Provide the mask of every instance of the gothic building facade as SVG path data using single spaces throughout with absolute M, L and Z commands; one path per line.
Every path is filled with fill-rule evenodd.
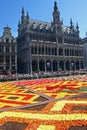
M 18 24 L 18 36 L 17 40 L 18 50 L 18 67 L 19 73 L 27 73 L 31 74 L 33 72 L 42 71 L 46 72 L 48 71 L 52 72 L 60 70 L 60 69 L 64 71 L 72 69 L 72 68 L 76 70 L 79 69 L 84 68 L 84 64 L 83 49 L 81 44 L 80 44 L 79 29 L 78 23 L 77 23 L 75 28 L 72 19 L 70 21 L 70 26 L 64 26 L 63 23 L 60 18 L 60 13 L 57 4 L 57 2 L 54 2 L 53 18 L 52 23 L 45 22 L 33 20 L 29 18 L 28 12 L 25 16 L 25 12 L 23 7 L 22 10 L 22 12 L 21 19 Z
M 17 69 L 17 43 L 16 38 L 13 37 L 11 33 L 11 28 L 7 26 L 8 27 L 4 27 L 4 31 L 2 36 L 0 38 L 0 73 L 6 73 L 4 74 L 9 73 L 16 73 Z
M 83 47 L 83 51 L 84 49 L 83 54 L 85 62 L 85 69 L 87 69 L 87 36 L 81 40 L 81 43 Z

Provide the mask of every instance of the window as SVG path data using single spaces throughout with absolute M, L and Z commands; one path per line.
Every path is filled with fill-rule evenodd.
M 10 56 L 6 56 L 6 64 L 10 64 Z
M 0 63 L 4 63 L 4 56 L 2 55 L 0 55 Z
M 6 48 L 6 52 L 10 52 L 10 46 L 7 45 Z
M 37 54 L 37 47 L 35 47 L 35 54 Z
M 6 70 L 9 71 L 10 67 L 9 69 L 9 66 L 6 66 Z
M 58 42 L 61 43 L 62 43 L 62 38 L 60 38 L 62 37 L 58 38 Z
M 15 66 L 12 66 L 12 70 L 15 70 Z
M 6 39 L 6 43 L 9 43 L 9 39 Z
M 57 48 L 55 48 L 55 55 L 57 55 Z
M 12 64 L 15 64 L 15 58 L 14 54 L 11 58 L 12 62 Z
M 11 52 L 15 52 L 15 46 L 13 44 L 11 47 Z
M 11 41 L 13 44 L 13 39 Z
M 55 48 L 52 48 L 52 55 L 55 55 Z
M 3 45 L 0 45 L 0 52 L 3 52 L 3 47 L 4 49 Z
M 2 39 L 2 42 L 4 42 L 4 39 Z
M 34 50 L 32 46 L 31 49 L 31 54 L 34 54 Z

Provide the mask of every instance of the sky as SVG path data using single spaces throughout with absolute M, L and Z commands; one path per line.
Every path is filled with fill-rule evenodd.
M 22 7 L 24 7 L 25 13 L 25 15 L 28 11 L 30 18 L 30 19 L 34 19 L 36 20 L 48 22 L 52 22 L 53 18 L 52 15 L 54 6 L 54 2 L 55 0 L 0 0 L 1 4 L 0 2 L 0 38 L 3 34 L 3 28 L 7 26 L 11 27 L 12 30 L 11 31 L 13 36 L 16 37 L 17 37 L 17 32 L 18 22 L 21 18 L 21 15 Z M 70 18 L 72 18 L 75 27 L 77 22 L 78 22 L 80 33 L 80 37 L 83 38 L 86 36 L 87 28 L 87 0 L 56 0 L 58 6 L 58 10 L 60 11 L 60 15 L 61 21 L 63 18 L 63 23 L 65 26 L 69 26 L 70 24 Z

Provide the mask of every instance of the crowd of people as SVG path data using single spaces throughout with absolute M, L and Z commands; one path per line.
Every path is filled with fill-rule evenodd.
M 65 71 L 64 73 L 64 71 L 50 72 L 44 72 L 40 71 L 38 72 L 34 72 L 31 74 L 21 74 L 15 73 L 17 74 L 12 74 L 4 75 L 6 74 L 0 75 L 0 81 L 4 81 L 17 80 L 24 80 L 27 79 L 25 80 L 32 79 L 47 78 L 58 78 L 60 80 L 68 80 L 66 79 L 71 80 L 77 79 L 78 80 L 81 78 L 83 78 L 81 77 L 85 75 L 86 77 L 87 71 L 87 70 L 74 70 L 76 71 L 71 70 L 69 71 Z

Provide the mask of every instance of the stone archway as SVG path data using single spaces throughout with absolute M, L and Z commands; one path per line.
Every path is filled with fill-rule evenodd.
M 60 60 L 62 61 L 59 61 L 59 69 L 64 70 L 64 61 Z
M 63 49 L 61 48 L 59 48 L 59 55 L 62 56 L 63 56 Z
M 52 66 L 53 64 L 53 70 L 55 73 L 58 69 L 58 65 L 56 64 L 58 64 L 56 60 L 54 60 Z
M 38 65 L 37 60 L 33 60 L 32 63 L 32 71 L 35 72 L 38 70 Z
M 82 69 L 84 69 L 84 64 L 82 60 L 80 63 L 81 70 Z
M 41 71 L 45 71 L 45 62 L 42 60 L 40 60 L 39 63 L 39 70 Z
M 75 62 L 72 60 L 70 64 L 70 69 L 74 71 L 75 69 Z
M 80 69 L 79 68 L 79 61 L 76 61 L 76 70 Z
M 48 60 L 46 62 L 46 67 L 47 71 L 50 71 L 51 73 L 51 62 L 52 61 Z
M 66 49 L 66 56 L 69 56 L 69 49 Z
M 66 70 L 70 70 L 70 66 L 69 61 L 66 61 Z

